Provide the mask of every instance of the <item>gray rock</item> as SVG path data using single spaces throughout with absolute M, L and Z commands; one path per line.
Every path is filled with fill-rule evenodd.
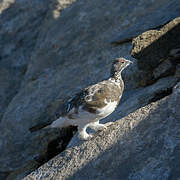
M 31 54 L 34 48 L 40 29 L 41 24 L 44 19 L 46 13 L 48 8 L 49 1 L 45 1 L 41 0 L 38 1 L 34 0 L 30 1 L 26 0 L 21 1 L 21 0 L 4 0 L 0 2 L 0 88 L 0 121 L 8 105 L 12 99 L 18 91 L 20 87 L 21 82 L 25 73 L 27 69 L 27 65 L 30 59 Z
M 180 64 L 178 64 L 176 68 L 175 77 L 179 78 L 180 80 Z
M 170 59 L 167 59 L 165 60 L 156 67 L 153 71 L 153 77 L 156 79 L 158 79 L 164 76 L 167 76 L 171 74 L 172 76 L 172 74 L 175 70 L 175 68 L 171 62 Z
M 92 140 L 83 142 L 81 145 L 66 149 L 63 153 L 57 156 L 27 176 L 24 180 L 39 179 L 71 179 L 75 180 L 86 179 L 131 179 L 135 180 L 142 179 L 147 179 L 151 180 L 156 179 L 176 179 L 180 178 L 180 163 L 179 159 L 180 149 L 180 90 L 180 82 L 174 89 L 173 94 L 153 103 L 141 108 L 116 122 L 105 131 L 101 132 L 95 137 Z
M 171 56 L 175 58 L 180 59 L 180 48 L 176 48 L 178 49 L 172 49 L 169 54 Z
M 48 1 L 37 1 L 17 0 L 11 7 L 3 11 L 2 16 L 4 24 L 0 31 L 0 45 L 1 54 L 4 60 L 1 60 L 2 65 L 7 63 L 13 67 L 21 69 L 17 74 L 20 73 L 17 81 L 12 80 L 19 86 L 13 89 L 5 85 L 3 92 L 7 89 L 13 91 L 11 97 L 3 107 L 5 112 L 1 121 L 0 126 L 1 131 L 0 136 L 0 173 L 13 179 L 22 177 L 40 165 L 39 159 L 48 157 L 48 145 L 52 142 L 60 138 L 61 142 L 59 146 L 59 152 L 65 147 L 61 144 L 67 144 L 72 134 L 63 132 L 56 130 L 46 131 L 42 130 L 31 133 L 30 129 L 48 121 L 50 117 L 46 111 L 48 105 L 57 99 L 61 99 L 65 97 L 70 96 L 86 86 L 108 77 L 111 64 L 114 57 L 122 56 L 130 59 L 135 62 L 133 66 L 124 71 L 123 76 L 126 87 L 126 92 L 131 90 L 135 93 L 141 79 L 141 72 L 137 69 L 136 60 L 130 57 L 129 52 L 132 47 L 131 43 L 127 43 L 120 46 L 114 47 L 110 43 L 116 33 L 124 30 L 124 37 L 128 31 L 136 27 L 140 17 L 144 17 L 140 22 L 149 28 L 146 23 L 146 19 L 155 9 L 159 9 L 159 14 L 163 13 L 161 17 L 173 17 L 179 13 L 179 1 L 157 0 L 155 4 L 153 1 L 145 0 L 130 1 L 128 2 L 115 0 L 103 1 L 104 0 L 78 1 L 71 0 L 59 1 L 54 0 Z M 157 18 L 152 13 L 152 23 Z M 25 56 L 25 59 L 21 59 L 21 55 Z M 10 36 L 5 33 L 7 29 Z M 174 80 L 166 83 L 171 84 Z M 131 92 L 127 97 L 131 97 Z M 67 140 L 64 135 L 68 136 Z
M 129 16 L 132 16 L 131 20 L 124 20 L 122 23 L 129 27 L 127 32 L 126 28 L 125 30 L 118 31 L 114 33 L 114 37 L 111 39 L 111 43 L 118 45 L 123 43 L 132 41 L 132 39 L 144 32 L 150 30 L 154 29 L 158 29 L 173 19 L 179 16 L 180 16 L 180 12 L 179 10 L 180 6 L 180 2 L 176 1 L 177 0 L 174 0 L 170 1 L 156 1 L 153 5 L 150 3 L 154 1 L 149 1 L 150 4 L 143 5 L 145 8 L 145 10 L 148 6 L 152 8 L 148 10 L 150 14 L 146 14 L 146 13 L 142 7 L 141 11 L 141 15 L 137 16 L 137 12 L 139 14 L 138 9 L 134 11 L 133 8 Z M 138 2 L 141 6 L 144 2 L 143 0 Z

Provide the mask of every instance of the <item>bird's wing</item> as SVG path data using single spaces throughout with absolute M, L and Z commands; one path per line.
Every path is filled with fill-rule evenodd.
M 83 109 L 91 113 L 96 113 L 96 109 L 98 108 L 102 108 L 107 105 L 107 102 L 112 102 L 117 101 L 118 103 L 121 93 L 122 93 L 122 89 L 114 83 L 107 80 L 106 80 L 97 84 L 89 86 L 79 93 L 74 97 L 71 102 L 75 101 L 74 102 L 76 103 L 72 103 L 73 105 L 73 107 L 78 107 L 82 106 L 82 110 Z

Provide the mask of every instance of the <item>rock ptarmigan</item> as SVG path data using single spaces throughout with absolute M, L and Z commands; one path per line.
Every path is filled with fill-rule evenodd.
M 78 131 L 80 139 L 86 140 L 90 139 L 93 135 L 86 132 L 87 126 L 96 131 L 107 129 L 105 128 L 112 123 L 100 124 L 98 121 L 106 117 L 112 113 L 118 105 L 123 92 L 124 87 L 124 83 L 122 79 L 121 74 L 122 70 L 126 68 L 132 62 L 123 58 L 118 58 L 113 61 L 111 71 L 111 75 L 109 79 L 105 80 L 93 85 L 89 86 L 76 94 L 65 103 L 66 114 L 60 117 L 47 127 L 50 128 L 59 128 L 66 127 L 72 125 L 78 126 Z

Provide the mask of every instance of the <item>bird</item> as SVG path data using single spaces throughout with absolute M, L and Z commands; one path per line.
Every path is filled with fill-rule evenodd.
M 59 117 L 49 125 L 44 128 L 64 128 L 70 126 L 78 126 L 78 137 L 83 140 L 88 140 L 92 138 L 96 134 L 87 133 L 87 129 L 88 127 L 95 131 L 95 132 L 107 129 L 113 122 L 110 122 L 102 125 L 99 121 L 104 118 L 110 115 L 116 108 L 120 101 L 124 88 L 124 83 L 121 74 L 126 67 L 132 63 L 131 61 L 121 57 L 122 58 L 116 58 L 112 60 L 112 64 L 109 78 L 95 84 L 89 86 L 83 89 L 67 100 L 64 104 L 65 113 Z

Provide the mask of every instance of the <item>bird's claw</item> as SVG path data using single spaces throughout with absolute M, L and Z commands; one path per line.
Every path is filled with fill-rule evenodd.
M 89 134 L 87 133 L 85 134 L 80 134 L 79 137 L 80 139 L 85 140 L 90 140 L 93 136 L 93 134 Z

